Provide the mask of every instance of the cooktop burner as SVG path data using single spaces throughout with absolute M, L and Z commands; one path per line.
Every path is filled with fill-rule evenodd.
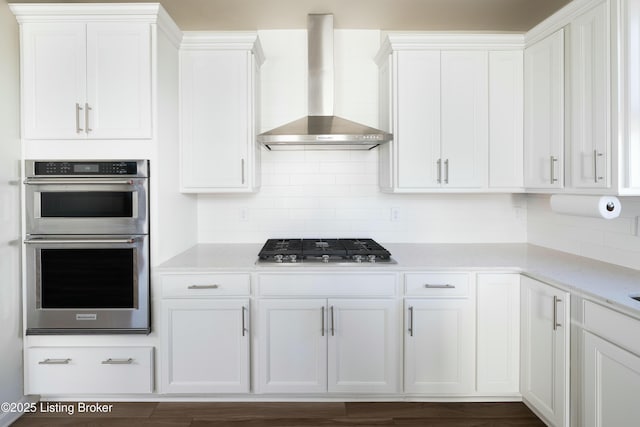
M 346 263 L 363 263 L 372 264 L 377 262 L 386 263 L 396 263 L 391 257 L 391 253 L 372 239 L 364 238 L 357 239 L 269 239 L 259 253 L 259 263 L 293 264 L 303 262 Z

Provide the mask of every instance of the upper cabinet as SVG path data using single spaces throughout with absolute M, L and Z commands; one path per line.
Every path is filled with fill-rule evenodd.
M 525 118 L 524 122 L 525 130 L 525 186 L 529 188 L 545 188 L 557 189 L 563 187 L 564 135 L 564 34 L 562 29 L 526 48 L 524 56 L 525 66 L 525 96 Z
M 489 187 L 514 189 L 521 186 L 522 176 L 522 37 L 477 35 L 461 36 L 389 34 L 377 58 L 380 69 L 380 127 L 395 134 L 392 142 L 379 147 L 379 174 L 381 190 L 391 192 L 487 191 Z M 495 162 L 489 171 L 489 159 Z
M 259 92 L 259 68 L 263 61 L 260 43 L 255 33 L 192 33 L 186 32 L 183 39 L 180 56 L 180 85 L 181 159 L 180 170 L 182 191 L 207 193 L 224 192 L 255 192 L 260 186 L 260 148 L 256 142 L 258 96 Z
M 92 15 L 81 18 L 60 14 L 42 23 L 34 13 L 47 14 L 46 7 L 34 11 L 33 5 L 12 5 L 21 26 L 22 86 L 22 130 L 24 139 L 54 139 L 63 140 L 86 139 L 152 139 L 152 24 L 124 16 L 115 21 L 98 19 Z M 114 6 L 112 13 L 117 15 L 118 11 Z

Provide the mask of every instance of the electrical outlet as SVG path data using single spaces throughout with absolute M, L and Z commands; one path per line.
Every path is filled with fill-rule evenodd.
M 395 222 L 400 220 L 400 209 L 396 207 L 392 207 L 391 210 L 391 221 Z

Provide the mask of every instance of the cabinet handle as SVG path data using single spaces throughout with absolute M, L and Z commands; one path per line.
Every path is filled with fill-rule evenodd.
M 330 307 L 331 325 L 331 335 L 334 336 L 335 334 L 334 314 L 334 306 L 332 306 Z
M 455 286 L 450 284 L 425 284 L 424 287 L 430 289 L 450 289 L 455 288 Z
M 110 365 L 112 365 L 133 364 L 134 358 L 118 359 L 109 358 L 101 362 L 101 364 Z
M 444 183 L 447 184 L 449 183 L 449 159 L 446 159 L 444 163 L 445 165 L 445 174 Z
M 88 103 L 85 103 L 85 131 L 87 134 L 93 130 L 89 127 L 89 112 L 91 109 Z
M 413 326 L 414 310 L 413 306 L 411 306 L 408 308 L 409 316 L 409 326 L 408 331 L 410 336 L 413 337 L 413 331 L 414 333 Z
M 604 153 L 599 153 L 594 148 L 594 182 L 598 184 L 598 181 L 603 179 L 603 177 L 602 176 L 598 176 L 598 157 L 602 157 Z
M 246 327 L 245 316 L 246 307 L 244 306 L 243 305 L 241 310 L 242 328 L 242 336 L 244 337 L 247 331 Z
M 210 285 L 190 285 L 189 284 L 188 289 L 216 289 L 220 287 L 218 284 L 212 284 Z
M 245 160 L 243 157 L 241 160 L 241 184 L 245 185 Z
M 69 364 L 72 359 L 68 358 L 62 359 L 53 359 L 47 358 L 42 361 L 38 362 L 39 364 L 44 365 L 56 365 Z
M 325 336 L 325 308 L 323 305 L 321 308 L 321 336 Z
M 558 158 L 553 156 L 550 156 L 550 179 L 551 185 L 559 180 L 555 177 L 555 163 L 557 162 Z
M 80 111 L 83 110 L 83 109 L 78 102 L 75 104 L 76 108 L 75 114 L 76 124 L 76 133 L 80 133 L 84 130 L 80 127 Z
M 561 299 L 554 295 L 553 300 L 553 331 L 557 330 L 558 327 L 562 327 L 562 323 L 558 323 L 558 316 L 557 318 L 558 312 L 557 307 L 558 303 L 563 301 Z
M 442 178 L 441 180 L 442 174 L 442 163 L 441 159 L 438 159 L 437 162 L 437 183 L 440 184 L 442 183 Z

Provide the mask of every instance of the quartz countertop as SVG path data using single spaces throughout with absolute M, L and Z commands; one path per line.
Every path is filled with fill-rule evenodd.
M 484 272 L 517 272 L 551 284 L 578 295 L 597 301 L 631 315 L 640 318 L 640 302 L 632 299 L 628 295 L 640 295 L 640 271 L 529 244 L 425 244 L 383 243 L 398 264 L 350 265 L 319 264 L 267 265 L 256 265 L 257 255 L 263 244 L 198 244 L 170 259 L 156 268 L 160 272 L 181 272 L 232 271 L 236 272 L 287 271 L 396 271 L 447 271 L 462 270 Z

